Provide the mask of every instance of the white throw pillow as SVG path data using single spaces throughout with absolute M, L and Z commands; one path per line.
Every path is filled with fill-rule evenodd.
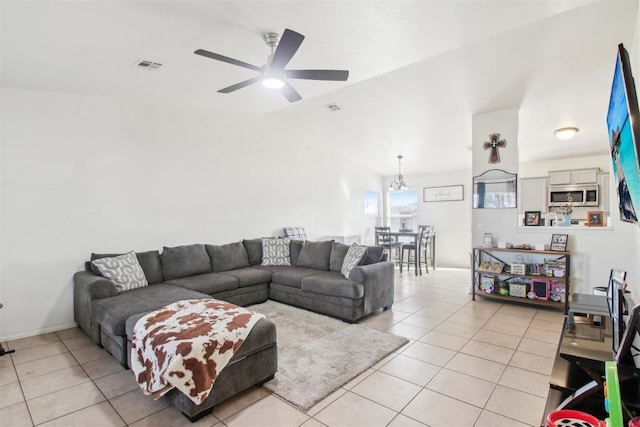
M 118 292 L 121 292 L 137 288 L 143 287 L 148 285 L 147 280 L 134 252 L 134 251 L 119 256 L 95 259 L 91 262 L 98 270 L 102 276 L 113 281 Z
M 262 243 L 262 266 L 286 265 L 287 266 L 291 265 L 290 256 L 290 245 L 291 239 L 287 238 L 263 238 Z
M 344 277 L 348 279 L 349 275 L 353 268 L 360 264 L 360 263 L 366 254 L 367 250 L 367 246 L 362 246 L 354 242 L 349 248 L 345 256 L 341 270 Z

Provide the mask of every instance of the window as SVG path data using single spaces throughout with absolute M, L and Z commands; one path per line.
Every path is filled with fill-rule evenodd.
M 388 192 L 387 215 L 387 222 L 392 230 L 408 229 L 417 230 L 418 228 L 418 214 L 417 207 L 418 205 L 417 190 L 409 190 L 405 191 Z
M 381 223 L 380 218 L 380 194 L 376 191 L 368 190 L 364 192 L 364 243 L 369 244 L 375 244 L 375 227 Z

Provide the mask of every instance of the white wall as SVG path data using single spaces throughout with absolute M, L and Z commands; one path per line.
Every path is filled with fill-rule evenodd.
M 471 246 L 470 226 L 471 222 L 471 170 L 466 170 L 410 175 L 403 176 L 411 189 L 416 189 L 418 193 L 418 224 L 431 224 L 435 226 L 436 234 L 436 266 L 443 267 L 466 268 L 470 267 L 469 252 L 465 249 Z M 432 202 L 424 202 L 423 193 L 424 187 L 450 186 L 448 185 L 464 185 L 464 200 L 460 201 Z M 384 188 L 388 189 L 393 177 L 384 177 Z M 386 204 L 386 191 L 384 196 Z
M 73 272 L 80 270 L 91 252 L 161 249 L 163 245 L 170 246 L 195 243 L 219 244 L 278 233 L 284 225 L 304 225 L 312 236 L 362 233 L 363 221 L 363 189 L 381 189 L 383 178 L 328 151 L 309 128 L 303 132 L 256 116 L 224 114 L 216 111 L 182 110 L 103 98 L 2 89 L 1 239 L 0 292 L 5 308 L 0 311 L 0 337 L 5 339 L 73 326 Z
M 474 115 L 472 121 L 473 130 L 472 135 L 472 151 L 473 155 L 472 170 L 473 176 L 477 176 L 491 169 L 501 169 L 509 173 L 518 174 L 519 162 L 517 136 L 518 138 L 518 109 L 505 109 L 504 110 Z M 517 220 L 517 209 L 472 209 L 472 246 L 482 245 L 483 234 L 489 232 L 496 238 L 504 238 L 504 229 L 512 229 Z M 489 150 L 483 149 L 483 143 L 489 140 L 489 134 L 500 133 L 500 139 L 506 140 L 506 146 L 499 149 L 500 163 L 493 164 L 489 163 Z

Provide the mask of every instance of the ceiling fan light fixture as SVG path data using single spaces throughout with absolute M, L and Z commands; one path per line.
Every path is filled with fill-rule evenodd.
M 267 88 L 272 89 L 279 89 L 283 87 L 284 86 L 284 82 L 281 78 L 275 77 L 265 77 L 262 81 L 262 85 Z
M 554 131 L 554 135 L 559 139 L 563 140 L 567 140 L 572 138 L 576 135 L 579 130 L 578 128 L 574 127 L 563 127 L 565 128 L 561 128 Z
M 401 172 L 401 159 L 403 158 L 402 154 L 397 156 L 399 165 L 399 174 L 395 175 L 389 187 L 389 191 L 407 191 L 408 187 L 404 180 L 403 176 Z

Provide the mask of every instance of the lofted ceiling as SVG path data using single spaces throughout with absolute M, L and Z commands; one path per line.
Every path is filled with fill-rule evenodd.
M 635 36 L 638 0 L 564 1 L 560 0 L 378 1 L 61 1 L 1 0 L 1 86 L 9 88 L 113 97 L 265 116 L 276 122 L 305 129 L 337 151 L 385 176 L 397 173 L 397 154 L 404 154 L 403 169 L 404 174 L 471 168 L 471 122 L 474 114 L 515 107 L 520 111 L 518 143 L 521 162 L 607 153 L 605 119 L 617 45 L 622 41 L 629 50 Z M 218 94 L 216 90 L 255 76 L 255 72 L 192 54 L 200 48 L 262 66 L 269 52 L 261 37 L 266 32 L 282 32 L 286 27 L 307 36 L 288 68 L 350 69 L 348 82 L 321 82 L 298 80 L 292 82 L 304 100 L 291 104 L 279 94 L 257 84 L 230 94 Z M 576 126 L 581 130 L 572 141 L 559 142 L 551 132 L 562 126 Z M 132 65 L 140 58 L 164 64 L 158 71 L 142 71 Z M 341 110 L 331 113 L 324 107 L 334 102 Z

